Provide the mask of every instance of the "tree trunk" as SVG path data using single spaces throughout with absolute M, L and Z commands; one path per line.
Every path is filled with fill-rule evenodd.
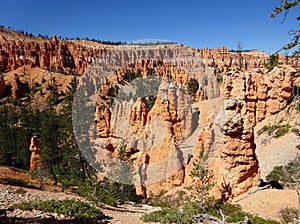
M 50 166 L 50 173 L 51 173 L 54 180 L 53 186 L 54 184 L 56 187 L 58 182 L 56 174 L 54 171 L 53 167 Z

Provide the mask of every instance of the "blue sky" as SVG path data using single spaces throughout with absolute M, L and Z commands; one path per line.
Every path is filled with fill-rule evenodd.
M 295 16 L 299 12 L 299 8 L 292 10 L 285 22 L 281 25 L 282 15 L 275 19 L 270 18 L 273 8 L 280 4 L 280 0 L 252 0 L 248 1 L 238 0 L 184 0 L 180 1 L 160 0 L 147 1 L 143 0 L 133 0 L 123 1 L 111 0 L 107 1 L 97 0 L 74 1 L 68 0 L 62 0 L 42 1 L 36 0 L 18 1 L 14 0 L 6 1 L 2 0 L 1 5 L 0 23 L 6 27 L 11 27 L 37 34 L 49 35 L 56 34 L 65 37 L 85 37 L 115 41 L 125 41 L 129 42 L 142 39 L 160 39 L 173 41 L 196 48 L 227 46 L 230 49 L 236 49 L 239 41 L 244 49 L 257 49 L 271 53 L 275 52 L 285 43 L 289 41 L 291 37 L 287 35 L 288 30 L 298 28 L 300 24 L 296 21 Z

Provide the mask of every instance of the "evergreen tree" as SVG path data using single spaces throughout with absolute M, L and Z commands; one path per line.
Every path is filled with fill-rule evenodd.
M 78 184 L 82 182 L 89 177 L 92 169 L 86 161 L 78 147 L 76 143 L 75 137 L 73 132 L 72 115 L 72 109 L 73 101 L 75 93 L 77 86 L 77 80 L 75 76 L 67 88 L 67 90 L 64 101 L 63 106 L 59 113 L 60 121 L 60 137 L 62 144 L 61 143 L 62 159 L 62 168 L 61 172 L 64 177 L 62 181 L 65 185 L 72 184 Z
M 188 187 L 189 191 L 190 189 L 195 200 L 199 203 L 200 207 L 202 210 L 202 212 L 204 212 L 208 209 L 207 204 L 210 201 L 209 192 L 214 185 L 212 181 L 213 177 L 213 173 L 212 171 L 207 169 L 206 164 L 207 166 L 207 157 L 204 150 L 204 145 L 202 144 L 201 150 L 199 153 L 199 161 L 195 162 L 193 162 L 193 168 L 190 173 L 190 175 L 193 179 L 192 185 Z
M 58 115 L 55 107 L 58 101 L 58 95 L 56 86 L 54 85 L 51 89 L 49 98 L 46 101 L 46 106 L 41 113 L 41 159 L 43 163 L 45 169 L 50 172 L 51 175 L 54 180 L 54 185 L 57 185 L 59 174 L 61 158 L 62 157 L 61 152 L 59 148 L 60 143 L 59 140 L 59 130 L 60 124 Z

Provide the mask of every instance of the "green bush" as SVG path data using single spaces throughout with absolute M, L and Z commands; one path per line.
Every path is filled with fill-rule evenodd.
M 186 85 L 187 92 L 190 96 L 194 97 L 199 88 L 199 84 L 197 80 L 192 78 L 190 78 Z
M 281 179 L 285 177 L 284 172 L 283 166 L 275 166 L 271 172 L 266 176 L 266 180 L 268 181 L 273 180 L 279 181 Z
M 251 221 L 251 223 L 258 224 L 279 224 L 281 223 L 275 220 L 265 219 L 258 216 L 248 215 L 250 216 L 248 216 Z
M 72 200 L 63 200 L 57 201 L 53 200 L 49 200 L 47 201 L 34 201 L 24 202 L 17 204 L 13 205 L 13 209 L 30 210 L 28 211 L 34 210 L 32 209 L 37 210 L 45 212 L 50 212 L 64 215 L 65 217 L 69 217 L 75 219 L 73 220 L 80 221 L 90 223 L 98 223 L 98 221 L 103 219 L 105 217 L 101 210 L 85 202 Z
M 269 133 L 269 130 L 272 128 L 269 126 L 263 126 L 257 133 L 259 136 L 264 133 L 267 132 Z
M 274 69 L 273 68 L 277 66 L 278 64 L 278 54 L 274 54 L 270 55 L 268 63 L 265 67 L 270 71 Z
M 285 208 L 280 211 L 280 215 L 283 222 L 284 223 L 289 223 L 293 222 L 294 219 L 297 219 L 298 210 L 297 209 L 289 208 Z
M 286 125 L 279 125 L 265 126 L 259 130 L 257 134 L 260 135 L 266 132 L 269 134 L 267 135 L 271 135 L 273 134 L 275 138 L 278 138 L 284 135 L 289 132 L 289 130 L 291 126 L 288 124 L 284 124 Z
M 189 224 L 190 222 L 190 218 L 184 214 L 181 213 L 175 210 L 173 210 L 169 208 L 165 208 L 165 209 L 159 211 L 155 211 L 151 213 L 147 214 L 145 214 L 142 218 L 143 221 L 146 222 L 151 222 L 170 223 L 174 223 Z
M 85 197 L 89 200 L 99 203 L 107 204 L 112 206 L 116 206 L 117 205 L 117 201 L 121 200 L 122 201 L 132 201 L 137 202 L 141 201 L 142 197 L 137 195 L 136 192 L 134 185 L 129 185 L 117 182 L 110 181 L 108 178 L 105 178 L 101 181 L 100 181 L 93 179 L 87 179 L 79 188 L 80 195 Z
M 284 186 L 290 183 L 294 183 L 295 182 L 293 178 L 291 177 L 293 177 L 296 179 L 300 179 L 299 166 L 300 168 L 300 158 L 298 157 L 293 161 L 284 166 L 275 166 L 271 172 L 266 176 L 266 179 L 267 181 L 274 180 L 280 181 Z
M 143 216 L 143 222 L 150 222 L 173 223 L 191 223 L 192 216 L 201 213 L 202 207 L 199 202 L 187 202 L 183 207 L 181 213 L 176 209 L 168 208 L 164 208 L 163 210 L 150 213 Z M 260 224 L 266 224 L 264 223 L 273 224 L 279 224 L 279 222 L 272 220 L 262 218 L 243 211 L 240 205 L 232 204 L 221 204 L 217 201 L 211 201 L 209 207 L 208 205 L 206 213 L 221 219 L 220 208 L 223 214 L 227 217 L 226 221 L 229 223 L 236 223 L 244 220 L 246 216 L 253 222 L 251 223 Z

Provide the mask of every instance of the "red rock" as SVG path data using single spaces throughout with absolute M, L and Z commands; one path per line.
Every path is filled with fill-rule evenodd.
M 31 139 L 31 141 L 29 149 L 31 151 L 30 166 L 30 171 L 33 171 L 41 167 L 40 158 L 41 150 L 40 146 L 40 142 L 38 136 L 34 135 Z

